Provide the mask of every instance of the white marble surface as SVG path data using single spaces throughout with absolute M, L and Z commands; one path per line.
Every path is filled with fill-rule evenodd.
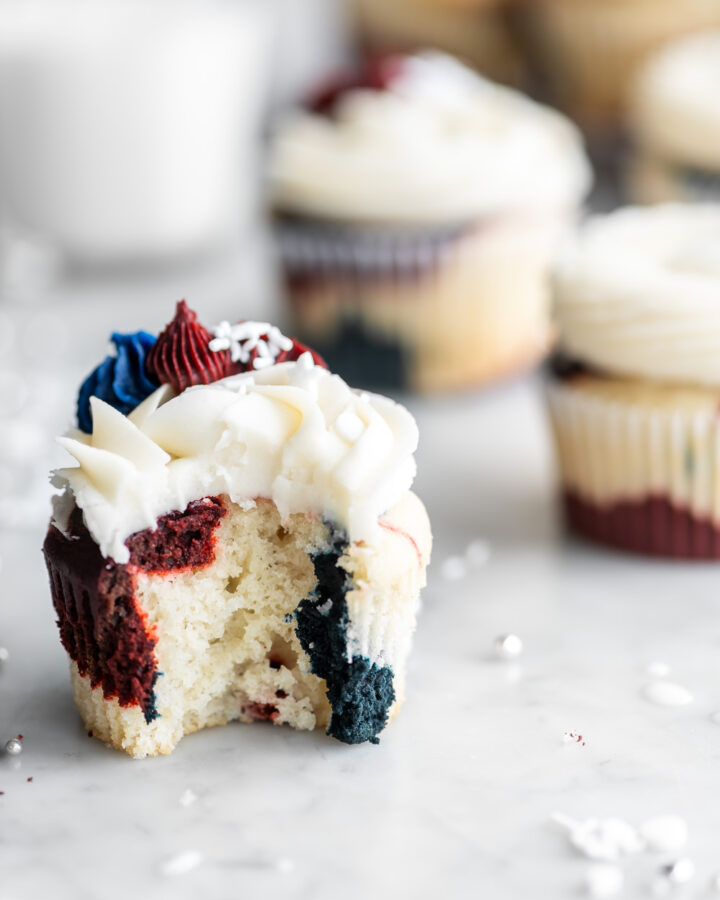
M 186 738 L 171 757 L 134 761 L 86 736 L 72 706 L 65 655 L 59 646 L 40 552 L 43 524 L 33 520 L 0 530 L 0 643 L 11 655 L 0 667 L 0 743 L 22 732 L 25 749 L 19 758 L 0 757 L 0 900 L 236 897 L 335 898 L 406 897 L 570 898 L 582 895 L 588 865 L 549 817 L 558 810 L 579 818 L 614 815 L 637 825 L 650 816 L 669 812 L 685 817 L 691 831 L 685 853 L 696 863 L 697 876 L 674 896 L 711 897 L 709 881 L 720 872 L 720 728 L 710 717 L 720 706 L 720 566 L 657 563 L 598 550 L 563 538 L 553 505 L 552 462 L 536 381 L 447 400 L 411 401 L 422 433 L 417 489 L 429 507 L 437 543 L 411 667 L 407 705 L 376 746 L 346 747 L 326 737 L 262 725 L 230 725 Z M 96 305 L 93 285 L 74 289 L 67 306 L 77 346 L 53 377 L 56 387 L 42 426 L 49 431 L 69 413 L 71 397 L 58 400 L 99 356 L 102 341 L 110 327 L 161 326 L 177 291 L 217 312 L 248 290 L 247 270 L 234 268 L 104 292 Z M 654 662 L 670 666 L 670 677 L 693 692 L 694 702 L 678 709 L 652 705 L 642 694 Z M 659 867 L 673 856 L 643 853 L 624 861 L 625 897 L 652 896 Z M 494 638 L 513 631 L 524 639 L 525 653 L 516 663 L 502 662 L 493 653 Z M 491 551 L 484 565 L 442 565 L 478 539 Z M 563 734 L 582 733 L 584 743 L 565 743 Z M 31 480 L 43 484 L 38 461 Z

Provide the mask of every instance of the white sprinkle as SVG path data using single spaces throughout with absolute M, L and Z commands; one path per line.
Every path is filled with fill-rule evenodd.
M 5 745 L 5 751 L 8 755 L 13 756 L 17 756 L 21 754 L 23 750 L 23 746 L 22 742 L 18 739 L 13 738 L 7 741 Z
M 169 876 L 176 876 L 186 874 L 199 866 L 203 861 L 204 857 L 197 851 L 187 851 L 169 859 L 162 864 L 161 869 L 162 874 Z
M 471 566 L 479 568 L 485 565 L 488 561 L 490 557 L 490 545 L 485 541 L 479 539 L 471 542 L 467 545 L 465 552 L 465 559 Z
M 198 798 L 196 794 L 188 787 L 182 794 L 179 799 L 180 805 L 187 808 L 193 804 Z
M 291 859 L 287 858 L 279 858 L 275 864 L 275 868 L 280 872 L 284 874 L 291 873 L 295 868 L 295 864 Z
M 352 444 L 356 442 L 365 431 L 365 424 L 359 416 L 350 409 L 345 409 L 337 418 L 335 422 L 335 430 L 342 439 Z
M 620 893 L 623 887 L 624 877 L 622 870 L 618 866 L 608 863 L 595 863 L 587 869 L 585 881 L 589 895 L 596 898 L 614 897 Z
M 442 576 L 447 580 L 453 581 L 462 579 L 467 574 L 467 570 L 465 562 L 461 556 L 451 556 L 444 561 L 441 568 Z
M 646 699 L 658 705 L 673 707 L 678 707 L 687 705 L 693 702 L 694 698 L 692 693 L 687 689 L 682 686 L 672 682 L 664 681 L 658 681 L 646 685 L 643 692 Z
M 662 868 L 663 874 L 674 884 L 684 884 L 692 880 L 695 874 L 695 866 L 692 860 L 687 857 L 682 857 L 672 863 Z
M 662 662 L 656 661 L 647 665 L 646 672 L 649 677 L 656 678 L 666 678 L 671 672 L 670 666 Z
M 516 635 L 511 633 L 496 637 L 494 644 L 496 654 L 503 659 L 514 659 L 520 656 L 523 651 L 523 641 Z
M 273 364 L 281 352 L 291 350 L 293 341 L 268 322 L 249 321 L 231 324 L 227 321 L 223 321 L 212 330 L 214 337 L 207 346 L 213 351 L 230 350 L 232 361 L 247 364 L 254 351 L 258 351 L 252 367 L 257 370 L 265 368 Z
M 640 833 L 650 849 L 670 853 L 679 851 L 686 845 L 688 837 L 688 826 L 684 819 L 675 815 L 659 815 L 646 820 L 640 827 Z
M 554 813 L 552 819 L 567 830 L 570 843 L 588 858 L 612 862 L 623 856 L 637 853 L 645 849 L 645 843 L 635 828 L 622 820 L 615 818 L 600 819 L 594 818 L 579 822 L 561 813 Z
M 5 662 L 9 659 L 10 655 L 8 650 L 4 647 L 0 647 L 0 662 Z

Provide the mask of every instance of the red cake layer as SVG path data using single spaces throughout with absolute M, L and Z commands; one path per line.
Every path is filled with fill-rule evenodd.
M 687 510 L 673 505 L 667 498 L 655 496 L 636 501 L 621 501 L 608 506 L 601 506 L 588 502 L 572 492 L 566 492 L 564 498 L 566 518 L 571 528 L 594 540 L 621 549 L 651 555 L 681 559 L 720 559 L 720 529 L 708 519 L 697 518 Z
M 137 532 L 126 541 L 131 560 L 123 566 L 103 557 L 84 524 L 81 511 L 76 509 L 71 518 L 67 537 L 51 524 L 43 547 L 62 643 L 71 658 L 76 662 L 81 675 L 89 677 L 92 687 L 102 686 L 106 699 L 117 698 L 121 706 L 139 705 L 148 722 L 155 718 L 154 685 L 159 673 L 154 651 L 158 639 L 135 598 L 135 580 L 139 573 L 154 574 L 208 566 L 215 558 L 215 529 L 227 511 L 219 498 L 206 498 L 189 504 L 184 512 L 173 512 L 159 518 L 156 529 Z

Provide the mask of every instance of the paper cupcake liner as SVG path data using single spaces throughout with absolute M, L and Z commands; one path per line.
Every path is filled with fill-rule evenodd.
M 318 227 L 304 223 L 280 223 L 278 238 L 288 297 L 298 336 L 316 348 L 350 383 L 379 388 L 407 387 L 422 391 L 459 388 L 491 381 L 534 365 L 547 352 L 551 336 L 548 308 L 547 269 L 568 217 L 560 214 L 539 217 L 501 217 L 454 229 L 378 229 Z
M 594 395 L 573 382 L 553 382 L 548 389 L 548 403 L 554 432 L 567 519 L 572 528 L 600 542 L 643 553 L 684 558 L 720 558 L 720 425 L 713 405 L 691 411 L 634 399 L 622 400 L 622 390 L 612 400 Z
M 602 0 L 537 0 L 528 7 L 525 33 L 555 99 L 591 129 L 615 124 L 622 113 L 627 87 L 638 64 L 653 50 L 674 37 L 697 30 L 720 26 L 720 8 L 714 0 L 625 0 L 621 3 Z
M 629 164 L 627 174 L 628 190 L 634 202 L 646 204 L 679 202 L 684 203 L 707 202 L 720 203 L 720 165 L 716 171 L 704 170 L 690 165 L 668 162 L 639 151 Z

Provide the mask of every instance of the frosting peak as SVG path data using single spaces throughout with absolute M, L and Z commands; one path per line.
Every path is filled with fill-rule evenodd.
M 154 525 L 159 516 L 205 496 L 228 495 L 233 501 L 252 504 L 257 496 L 273 499 L 283 517 L 299 511 L 329 517 L 346 529 L 352 541 L 371 537 L 383 512 L 395 504 L 410 486 L 415 474 L 414 452 L 418 438 L 416 424 L 408 411 L 387 398 L 350 389 L 340 377 L 315 364 L 309 351 L 297 360 L 249 371 L 206 385 L 193 386 L 168 400 L 171 390 L 164 385 L 127 416 L 97 398 L 92 398 L 93 430 L 89 436 L 79 432 L 59 440 L 80 465 L 58 471 L 62 482 L 69 486 L 102 553 L 123 564 L 130 558 L 125 541 L 134 532 Z

